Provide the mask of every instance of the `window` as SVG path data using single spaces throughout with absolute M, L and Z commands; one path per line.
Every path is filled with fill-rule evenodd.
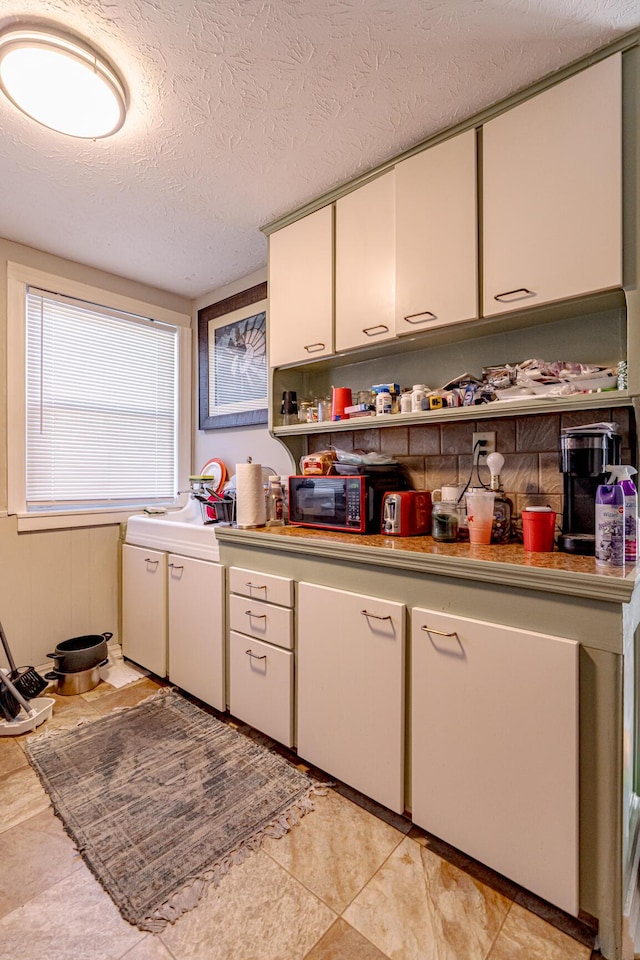
M 181 460 L 188 468 L 188 398 L 182 382 L 189 359 L 187 317 L 128 300 L 60 280 L 55 284 L 29 282 L 22 267 L 18 281 L 10 267 L 10 368 L 17 361 L 9 394 L 23 427 L 23 437 L 10 439 L 10 511 L 32 521 L 21 524 L 23 529 L 50 525 L 51 517 L 73 514 L 132 512 L 147 504 L 175 504 L 181 479 L 189 471 L 181 469 Z

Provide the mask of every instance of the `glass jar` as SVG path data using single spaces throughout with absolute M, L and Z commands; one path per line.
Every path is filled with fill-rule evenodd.
M 441 542 L 455 542 L 458 538 L 459 521 L 458 510 L 458 506 L 455 502 L 449 501 L 435 501 L 432 506 L 432 535 L 434 540 Z
M 330 396 L 326 396 L 318 399 L 317 410 L 317 418 L 318 422 L 322 422 L 331 421 L 332 411 L 332 401 Z
M 311 406 L 310 401 L 300 401 L 298 405 L 298 421 L 304 423 L 309 421 L 309 410 Z
M 494 508 L 494 515 L 491 538 L 491 543 L 505 543 L 509 541 L 511 534 L 513 507 L 512 501 L 504 495 L 504 491 L 500 489 L 495 493 Z
M 266 502 L 266 526 L 284 526 L 284 496 L 282 488 L 281 481 L 279 476 L 270 476 Z

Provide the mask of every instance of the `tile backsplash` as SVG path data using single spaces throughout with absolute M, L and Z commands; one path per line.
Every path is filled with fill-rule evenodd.
M 560 514 L 562 510 L 562 475 L 559 470 L 558 456 L 560 431 L 566 427 L 602 421 L 615 422 L 622 439 L 622 462 L 637 465 L 636 426 L 632 408 L 616 407 L 611 409 L 475 420 L 380 428 L 372 428 L 339 434 L 321 433 L 309 435 L 309 452 L 316 452 L 332 445 L 347 450 L 379 451 L 393 457 L 404 464 L 415 488 L 433 490 L 445 483 L 466 483 L 471 469 L 472 434 L 477 431 L 496 433 L 496 448 L 505 458 L 502 479 L 505 493 L 512 499 L 517 516 L 526 505 L 548 504 Z M 481 467 L 483 479 L 488 482 L 489 471 Z

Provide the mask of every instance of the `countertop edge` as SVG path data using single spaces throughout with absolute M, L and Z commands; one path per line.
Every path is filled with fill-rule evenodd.
M 630 601 L 635 586 L 634 581 L 620 578 L 608 578 L 592 574 L 522 566 L 518 564 L 439 555 L 423 554 L 331 541 L 288 539 L 261 531 L 224 527 L 217 530 L 217 539 L 222 543 L 235 544 L 315 557 L 375 565 L 383 564 L 390 568 L 497 584 L 506 586 L 617 603 L 626 603 Z

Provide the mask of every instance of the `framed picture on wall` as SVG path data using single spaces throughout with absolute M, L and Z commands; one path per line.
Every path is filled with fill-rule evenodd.
M 266 282 L 198 311 L 199 401 L 199 425 L 202 430 L 266 423 L 268 419 L 268 374 L 266 348 L 266 330 L 267 286 Z

